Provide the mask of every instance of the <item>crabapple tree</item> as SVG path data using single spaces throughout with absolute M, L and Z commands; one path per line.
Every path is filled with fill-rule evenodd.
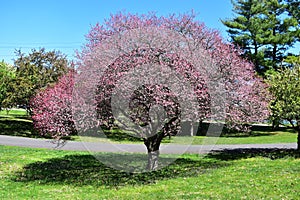
M 94 130 L 98 132 L 104 127 L 118 126 L 125 133 L 143 139 L 148 152 L 148 170 L 158 170 L 158 162 L 160 143 L 165 136 L 177 135 L 181 133 L 182 122 L 188 121 L 194 123 L 205 120 L 217 122 L 226 122 L 237 128 L 241 128 L 246 122 L 260 121 L 268 117 L 266 85 L 255 74 L 253 65 L 240 57 L 242 52 L 231 44 L 224 42 L 218 32 L 206 28 L 204 24 L 195 20 L 194 14 L 174 15 L 166 17 L 158 17 L 154 14 L 142 15 L 137 15 L 118 13 L 106 21 L 103 25 L 97 24 L 92 28 L 86 37 L 87 41 L 82 51 L 78 53 L 78 65 L 77 74 L 71 73 L 61 78 L 57 84 L 42 91 L 35 96 L 31 102 L 33 108 L 35 125 L 43 134 L 49 134 L 58 139 L 71 134 L 77 129 L 79 135 Z
M 148 151 L 148 170 L 155 170 L 158 166 L 159 147 L 163 137 L 178 134 L 181 121 L 201 121 L 205 119 L 226 121 L 237 127 L 247 122 L 260 121 L 268 116 L 266 86 L 255 74 L 253 65 L 240 57 L 242 52 L 231 44 L 224 42 L 218 32 L 207 28 L 204 24 L 195 20 L 194 14 L 174 15 L 166 17 L 158 17 L 153 14 L 143 15 L 136 15 L 120 13 L 112 16 L 103 25 L 97 24 L 92 28 L 87 36 L 87 42 L 78 56 L 79 60 L 78 75 L 75 79 L 73 102 L 74 119 L 76 128 L 82 131 L 89 130 L 96 127 L 116 125 L 128 131 L 133 135 L 143 139 Z
M 47 136 L 51 136 L 56 139 L 59 139 L 66 136 L 69 136 L 76 133 L 76 131 L 73 120 L 71 107 L 72 93 L 74 85 L 74 71 L 71 71 L 67 74 L 62 76 L 55 85 L 49 86 L 45 89 L 38 92 L 30 101 L 30 107 L 31 105 L 33 115 L 32 116 L 34 126 L 42 135 Z

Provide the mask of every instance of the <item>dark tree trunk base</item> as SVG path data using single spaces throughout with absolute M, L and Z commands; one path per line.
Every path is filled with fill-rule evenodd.
M 145 168 L 149 171 L 157 170 L 158 168 L 159 151 L 159 147 L 161 142 L 164 135 L 162 134 L 156 134 L 151 137 L 147 138 L 144 139 L 144 144 L 146 145 L 148 153 L 148 161 L 147 168 Z

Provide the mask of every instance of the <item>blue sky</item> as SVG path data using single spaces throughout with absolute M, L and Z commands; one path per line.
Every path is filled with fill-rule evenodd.
M 106 1 L 102 0 L 8 0 L 1 2 L 0 21 L 0 60 L 4 59 L 7 63 L 13 63 L 14 53 L 14 49 L 20 49 L 25 53 L 34 48 L 44 47 L 48 50 L 59 50 L 68 56 L 69 60 L 73 58 L 75 49 L 79 49 L 85 42 L 85 36 L 93 25 L 98 22 L 102 23 L 104 19 L 109 18 L 110 14 L 113 14 L 119 11 L 124 11 L 134 13 L 147 13 L 151 11 L 155 12 L 159 15 L 166 15 L 174 13 L 183 13 L 193 10 L 197 14 L 197 19 L 205 23 L 208 27 L 220 30 L 223 36 L 227 38 L 226 29 L 219 20 L 221 19 L 233 17 L 230 0 L 154 0 L 150 1 L 142 0 L 110 0 Z

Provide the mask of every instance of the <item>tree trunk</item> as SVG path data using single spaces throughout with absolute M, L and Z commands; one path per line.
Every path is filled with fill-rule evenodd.
M 273 119 L 272 122 L 272 130 L 278 130 L 279 128 L 279 126 L 280 124 L 278 119 Z
M 300 128 L 298 128 L 298 132 L 297 141 L 297 151 L 299 151 L 300 153 Z
M 277 46 L 275 43 L 272 51 L 272 61 L 273 61 L 272 65 L 275 70 L 277 69 L 276 60 L 277 62 Z
M 194 124 L 192 120 L 190 123 L 191 128 L 190 131 L 190 136 L 194 136 Z
M 157 170 L 158 168 L 158 162 L 159 154 L 159 150 L 151 152 L 148 151 L 148 159 L 147 170 L 152 171 Z
M 297 151 L 299 151 L 300 153 L 300 122 L 298 119 L 297 122 L 297 127 L 295 127 L 297 131 L 298 135 L 297 136 Z
M 273 61 L 272 65 L 273 69 L 275 69 L 276 71 L 277 66 L 276 68 L 277 53 L 277 45 L 274 41 L 272 52 L 272 63 Z M 274 27 L 273 30 L 273 36 L 276 37 L 276 27 Z
M 148 162 L 146 170 L 153 171 L 158 169 L 159 150 L 159 147 L 161 142 L 164 135 L 163 133 L 159 133 L 161 134 L 157 134 L 148 138 L 144 139 L 144 144 L 146 145 L 148 153 Z
M 296 119 L 296 123 L 297 123 L 296 127 L 294 126 L 292 127 L 296 128 L 298 134 L 297 137 L 297 151 L 299 151 L 300 153 L 300 119 Z
M 257 42 L 258 41 L 254 40 L 254 63 L 256 70 L 256 71 L 260 73 L 261 70 L 259 65 L 260 65 L 258 58 L 258 47 Z

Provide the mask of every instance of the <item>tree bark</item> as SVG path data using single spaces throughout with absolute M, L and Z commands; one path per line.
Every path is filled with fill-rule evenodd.
M 148 150 L 148 159 L 147 170 L 152 171 L 157 170 L 159 165 L 158 166 L 159 150 L 156 151 L 150 152 Z
M 194 125 L 192 121 L 190 123 L 191 128 L 190 131 L 190 136 L 194 136 Z
M 279 128 L 279 126 L 280 124 L 278 119 L 273 119 L 272 122 L 272 130 L 278 130 Z
M 292 127 L 296 128 L 298 134 L 297 137 L 297 151 L 299 151 L 300 153 L 300 119 L 296 119 L 296 121 L 297 125 Z
M 274 69 L 277 69 L 276 63 L 277 57 L 276 53 L 277 55 L 277 46 L 275 43 L 272 51 L 272 59 L 273 63 L 272 64 Z
M 254 53 L 256 61 L 255 64 L 258 64 L 258 60 L 256 59 L 258 54 L 258 46 L 256 41 L 254 38 Z
M 300 153 L 300 128 L 298 128 L 298 132 L 297 141 L 297 151 L 299 151 Z
M 159 165 L 158 166 L 159 156 L 159 147 L 161 142 L 164 135 L 163 133 L 159 133 L 161 134 L 157 134 L 148 138 L 144 139 L 144 144 L 146 145 L 148 153 L 148 163 L 146 169 L 150 171 L 152 171 L 157 170 Z
M 260 64 L 258 58 L 258 48 L 257 41 L 254 39 L 253 43 L 254 41 L 254 63 L 256 70 L 256 71 L 260 73 L 261 70 L 259 64 Z

